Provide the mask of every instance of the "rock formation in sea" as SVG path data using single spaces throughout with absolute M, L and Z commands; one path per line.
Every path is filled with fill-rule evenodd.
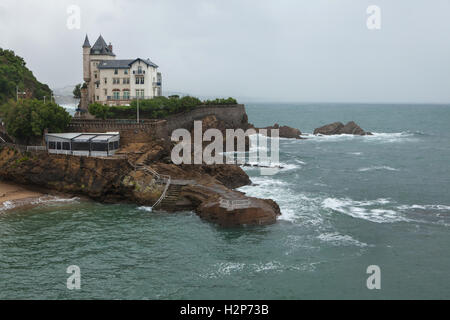
M 350 121 L 352 122 L 348 122 L 345 126 L 343 123 L 339 122 L 332 123 L 321 127 L 314 130 L 314 134 L 317 135 L 336 135 L 347 134 L 364 136 L 365 135 L 372 135 L 371 131 L 370 133 L 365 131 L 353 121 Z
M 298 129 L 287 126 L 281 126 L 277 123 L 272 126 L 267 127 L 258 129 L 258 133 L 262 129 L 266 129 L 267 131 L 267 135 L 271 137 L 271 130 L 276 129 L 280 130 L 279 131 L 279 136 L 280 138 L 301 139 L 305 139 L 301 137 L 302 134 L 300 130 Z

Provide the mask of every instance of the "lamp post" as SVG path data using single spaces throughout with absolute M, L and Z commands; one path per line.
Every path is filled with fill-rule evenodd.
M 139 94 L 137 94 L 137 122 L 139 125 Z

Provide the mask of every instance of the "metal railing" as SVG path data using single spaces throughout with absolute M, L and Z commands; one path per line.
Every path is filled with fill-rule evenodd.
M 45 146 L 27 146 L 26 151 L 29 152 L 36 151 L 34 152 L 43 151 L 47 151 L 47 147 Z
M 250 201 L 248 200 L 231 200 L 223 199 L 224 198 L 220 199 L 220 206 L 223 208 L 227 209 L 227 211 L 231 211 L 237 209 L 242 209 L 246 208 L 250 205 Z
M 169 175 L 166 185 L 162 194 L 158 200 L 152 207 L 152 209 L 155 208 L 160 205 L 162 201 L 166 198 L 168 189 L 169 189 L 171 182 L 171 178 Z
M 158 173 L 150 167 L 145 165 L 136 165 L 132 163 L 128 160 L 128 162 L 134 169 L 135 170 L 140 170 L 154 177 L 156 181 L 156 183 L 161 183 L 159 182 L 165 183 L 165 186 L 163 191 L 160 197 L 155 203 L 152 207 L 152 209 L 157 207 L 166 198 L 168 190 L 171 184 L 171 177 L 168 175 L 162 175 Z
M 146 100 L 154 98 L 154 96 L 120 96 L 116 97 L 112 96 L 107 96 L 107 101 L 125 101 L 138 100 L 136 99 L 142 100 Z

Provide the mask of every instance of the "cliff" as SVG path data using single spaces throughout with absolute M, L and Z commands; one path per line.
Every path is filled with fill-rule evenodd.
M 130 154 L 129 159 L 111 158 L 94 158 L 57 155 L 50 155 L 46 153 L 32 154 L 23 154 L 9 147 L 0 147 L 0 178 L 25 185 L 34 186 L 70 194 L 86 196 L 97 201 L 108 203 L 134 203 L 146 206 L 153 206 L 158 200 L 167 185 L 166 180 L 162 180 L 162 175 L 170 175 L 171 182 L 167 198 L 156 208 L 168 211 L 195 210 L 200 217 L 223 226 L 236 226 L 244 224 L 257 225 L 275 223 L 280 210 L 274 201 L 246 197 L 243 193 L 230 190 L 250 183 L 250 179 L 241 168 L 231 165 L 199 166 L 189 165 L 176 166 L 165 161 L 154 161 L 151 166 L 146 166 L 139 161 L 146 161 L 156 146 L 141 144 L 141 151 L 136 151 L 135 158 Z M 154 172 L 158 172 L 161 178 L 138 169 L 141 165 Z M 161 158 L 165 157 L 164 150 Z

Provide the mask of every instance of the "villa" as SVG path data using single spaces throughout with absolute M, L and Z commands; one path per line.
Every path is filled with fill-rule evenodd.
M 92 103 L 99 103 L 110 106 L 123 105 L 129 105 L 132 99 L 149 99 L 162 95 L 162 77 L 160 72 L 158 72 L 158 66 L 149 59 L 141 59 L 141 58 L 122 60 L 116 59 L 111 42 L 108 46 L 101 35 L 91 48 L 87 34 L 83 46 L 83 77 L 87 86 L 84 97 L 82 93 L 82 105 L 86 106 Z

